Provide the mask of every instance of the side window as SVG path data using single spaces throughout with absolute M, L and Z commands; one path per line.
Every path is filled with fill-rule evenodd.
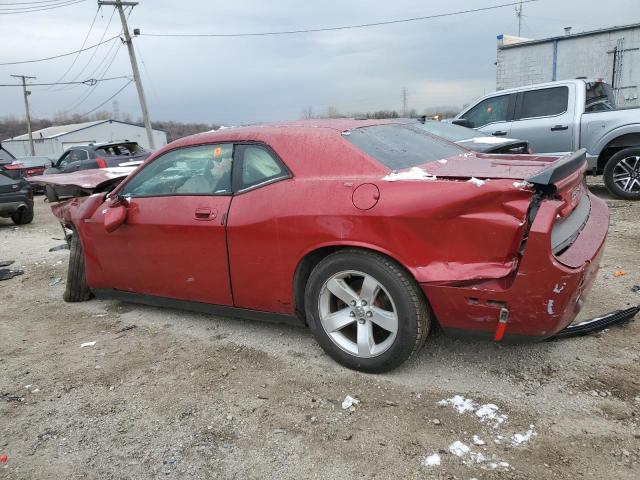
M 233 153 L 233 144 L 214 144 L 182 148 L 168 152 L 156 159 L 142 170 L 125 185 L 121 193 L 123 195 L 130 195 L 135 197 L 177 195 L 231 195 L 231 172 Z
M 289 173 L 279 160 L 272 155 L 266 148 L 258 145 L 240 145 L 243 153 L 242 162 L 242 170 L 240 176 L 240 184 L 238 190 L 246 189 L 256 185 L 282 178 L 288 177 Z
M 543 89 L 523 92 L 521 96 L 521 103 L 517 117 L 517 119 L 524 119 L 558 115 L 567 111 L 569 90 L 566 86 Z
M 88 154 L 85 150 L 77 149 L 73 149 L 75 150 L 71 150 L 69 158 L 70 158 L 70 161 L 76 161 L 87 160 L 88 158 Z
M 470 123 L 471 127 L 475 128 L 479 128 L 485 125 L 496 122 L 507 121 L 508 117 L 509 101 L 509 95 L 503 95 L 501 96 L 493 97 L 485 100 L 468 111 L 464 116 Z
M 68 151 L 59 159 L 56 165 L 56 167 L 60 169 L 64 169 L 67 166 L 70 161 L 70 156 L 71 152 L 69 151 Z

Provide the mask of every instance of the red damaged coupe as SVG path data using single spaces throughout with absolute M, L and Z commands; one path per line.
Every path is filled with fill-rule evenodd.
M 307 324 L 324 350 L 342 365 L 372 373 L 395 368 L 420 349 L 436 321 L 446 332 L 484 336 L 498 340 L 541 340 L 555 335 L 574 320 L 596 275 L 608 227 L 607 205 L 588 191 L 584 178 L 586 166 L 584 150 L 561 158 L 530 155 L 491 155 L 475 153 L 430 134 L 409 121 L 316 120 L 303 122 L 231 128 L 187 137 L 167 145 L 134 170 L 106 169 L 40 177 L 63 225 L 73 232 L 65 301 L 83 301 L 93 296 L 249 318 L 299 319 Z

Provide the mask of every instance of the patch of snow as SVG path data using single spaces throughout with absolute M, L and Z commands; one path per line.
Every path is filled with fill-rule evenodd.
M 351 408 L 351 407 L 360 403 L 360 400 L 349 395 L 347 395 L 343 401 L 341 406 L 343 410 L 346 410 Z
M 394 172 L 382 178 L 382 180 L 387 181 L 410 180 L 436 180 L 437 177 L 427 172 L 423 169 L 419 167 L 413 167 L 407 171 L 401 172 Z
M 37 393 L 41 390 L 38 388 L 33 389 L 31 392 L 33 393 Z
M 486 458 L 482 453 L 478 452 L 471 452 L 470 455 L 471 460 L 475 463 L 483 463 L 486 459 Z
M 27 389 L 31 388 L 32 385 L 30 384 L 26 385 L 25 386 L 26 390 Z
M 481 445 L 486 445 L 486 442 L 483 440 L 477 435 L 473 435 L 473 443 L 476 445 L 483 446 Z
M 523 182 L 513 182 L 513 186 L 516 188 L 520 189 L 524 188 L 528 188 L 532 186 L 532 184 L 526 181 L 521 181 Z
M 459 457 L 460 457 L 464 456 L 470 452 L 470 447 L 458 440 L 454 441 L 449 447 L 449 452 Z
M 344 131 L 340 133 L 344 136 L 348 136 L 351 135 L 351 132 L 348 130 Z
M 474 143 L 489 144 L 498 144 L 505 143 L 506 139 L 499 138 L 495 137 L 479 137 L 471 139 Z
M 494 427 L 498 425 L 503 423 L 507 418 L 507 416 L 499 413 L 499 407 L 493 404 L 484 404 L 477 409 L 475 413 L 478 418 L 484 423 L 493 423 Z
M 470 399 L 466 399 L 460 395 L 456 395 L 449 399 L 439 401 L 438 404 L 440 406 L 446 406 L 450 404 L 461 414 L 466 412 L 475 410 L 475 403 Z
M 430 467 L 435 466 L 439 466 L 441 463 L 441 459 L 439 455 L 440 454 L 435 453 L 425 458 L 422 463 L 424 466 L 428 466 Z
M 442 164 L 445 164 L 449 161 L 446 159 L 441 159 L 439 160 L 436 161 Z
M 466 182 L 471 183 L 478 187 L 479 187 L 483 186 L 486 182 L 486 181 L 473 177 Z
M 518 446 L 528 442 L 533 436 L 538 436 L 534 429 L 534 425 L 530 425 L 530 427 L 528 431 L 524 433 L 518 433 L 514 434 L 511 438 L 511 442 L 513 446 Z
M 90 342 L 86 342 L 81 344 L 81 348 L 94 346 L 96 343 L 96 341 L 92 341 Z

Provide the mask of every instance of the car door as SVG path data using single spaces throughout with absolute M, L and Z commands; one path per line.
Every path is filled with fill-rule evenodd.
M 511 129 L 511 136 L 517 138 L 529 141 L 531 149 L 536 153 L 561 153 L 573 151 L 578 146 L 574 146 L 574 118 L 575 100 L 572 94 L 574 86 L 565 85 L 553 87 L 528 90 L 518 93 L 514 118 Z
M 60 161 L 60 165 L 59 170 L 63 173 L 69 173 L 77 171 L 86 168 L 83 164 L 88 160 L 89 156 L 86 150 L 82 149 L 72 148 Z
M 209 144 L 175 149 L 161 155 L 131 178 L 117 192 L 120 198 L 128 199 L 126 223 L 110 234 L 104 230 L 104 215 L 109 209 L 111 198 L 92 216 L 90 230 L 90 249 L 85 249 L 88 276 L 92 285 L 134 293 L 228 306 L 233 305 L 229 278 L 226 239 L 226 220 L 231 199 L 232 144 Z
M 468 121 L 469 126 L 489 135 L 498 136 L 510 136 L 511 124 L 511 120 L 515 103 L 515 94 L 506 94 L 489 97 L 483 100 L 459 116 Z
M 280 313 L 286 313 L 290 307 L 291 298 L 280 298 L 279 293 L 287 290 L 285 283 L 292 281 L 283 271 L 282 255 L 286 255 L 286 246 L 281 243 L 291 232 L 281 232 L 281 221 L 290 211 L 286 200 L 288 183 L 291 173 L 275 152 L 264 144 L 242 144 L 237 146 L 234 170 L 234 198 L 230 209 L 227 229 L 229 252 L 229 266 L 233 288 L 234 303 L 236 307 Z

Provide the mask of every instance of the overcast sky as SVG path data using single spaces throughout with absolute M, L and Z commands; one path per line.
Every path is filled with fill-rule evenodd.
M 226 38 L 167 38 L 143 36 L 134 39 L 152 119 L 232 124 L 300 118 L 304 107 L 311 106 L 316 113 L 324 113 L 330 105 L 344 112 L 402 108 L 402 87 L 408 89 L 408 106 L 419 111 L 436 106 L 460 106 L 495 88 L 496 35 L 518 33 L 514 6 L 497 10 L 408 23 L 361 29 L 272 37 Z M 320 1 L 280 0 L 245 0 L 232 2 L 217 0 L 139 0 L 130 17 L 130 28 L 140 28 L 143 33 L 230 33 L 314 28 L 365 23 L 436 14 L 500 4 L 510 0 L 450 0 L 446 1 L 404 0 L 328 0 Z M 0 62 L 40 58 L 79 49 L 96 11 L 97 2 L 89 0 L 70 6 L 43 12 L 1 16 Z M 524 5 L 522 36 L 540 38 L 562 34 L 565 26 L 573 26 L 574 32 L 640 22 L 639 0 L 541 0 Z M 43 117 L 71 109 L 91 91 L 90 95 L 70 113 L 84 113 L 99 105 L 119 89 L 127 80 L 103 82 L 91 90 L 84 85 L 62 90 L 33 87 L 30 100 L 34 117 Z M 11 83 L 10 74 L 30 74 L 45 82 L 58 80 L 74 61 L 74 56 L 51 61 L 0 67 L 0 83 Z M 104 69 L 115 50 L 110 43 L 81 54 L 65 80 L 86 79 L 99 65 L 98 74 Z M 21 88 L 0 88 L 1 115 L 25 115 Z M 140 109 L 133 83 L 116 97 L 121 111 L 138 118 Z M 125 46 L 121 46 L 106 76 L 130 75 L 131 70 Z M 102 7 L 86 45 L 97 43 L 103 35 L 113 8 Z M 104 38 L 120 33 L 120 21 L 115 14 Z M 111 101 L 101 109 L 112 110 Z M 0 0 L 0 7 L 7 8 L 5 0 Z

